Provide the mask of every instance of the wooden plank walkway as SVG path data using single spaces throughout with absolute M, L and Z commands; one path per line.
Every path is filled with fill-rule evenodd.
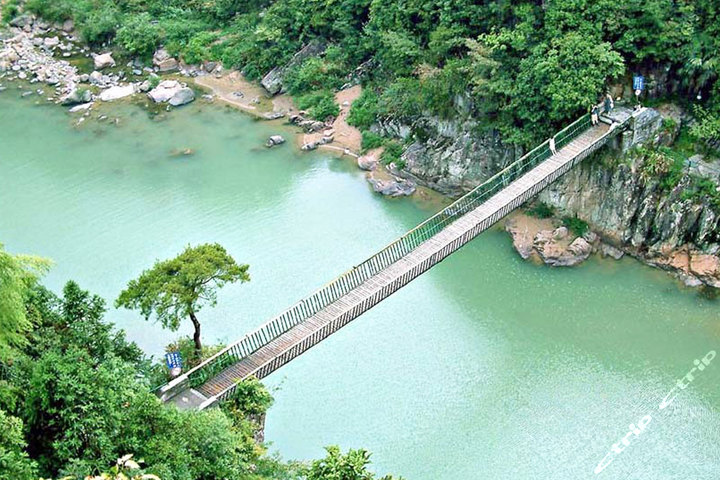
M 535 195 L 573 167 L 577 163 L 602 146 L 610 135 L 609 126 L 602 123 L 585 131 L 552 156 L 514 181 L 476 208 L 456 220 L 400 259 L 301 323 L 263 345 L 251 354 L 235 363 L 195 388 L 187 388 L 164 399 L 182 408 L 206 408 L 231 394 L 237 382 L 251 375 L 262 378 L 309 349 L 441 261 Z

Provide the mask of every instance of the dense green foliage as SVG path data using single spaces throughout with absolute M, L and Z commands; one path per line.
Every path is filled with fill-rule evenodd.
M 328 45 L 325 55 L 307 60 L 288 71 L 286 87 L 294 96 L 337 89 L 357 66 L 363 66 L 362 82 L 373 88 L 354 106 L 350 122 L 365 129 L 379 117 L 394 117 L 409 122 L 421 115 L 436 115 L 444 118 L 469 115 L 501 131 L 508 140 L 529 146 L 545 133 L 588 109 L 615 79 L 627 82 L 633 72 L 645 73 L 652 88 L 652 75 L 667 75 L 669 84 L 677 85 L 673 93 L 693 100 L 698 96 L 711 104 L 701 111 L 702 120 L 694 131 L 701 138 L 717 135 L 718 99 L 716 82 L 720 71 L 720 8 L 715 0 L 558 0 L 543 3 L 532 0 L 479 2 L 464 0 L 450 4 L 440 0 L 343 0 L 325 3 L 308 0 L 189 0 L 122 0 L 28 0 L 27 8 L 52 20 L 74 18 L 85 38 L 92 42 L 112 40 L 129 52 L 146 57 L 161 43 L 190 62 L 213 59 L 243 70 L 248 77 L 256 78 L 274 67 L 284 65 L 302 46 L 314 41 Z M 313 104 L 320 117 L 331 112 L 322 95 L 303 100 Z
M 39 275 L 44 272 L 48 265 L 47 261 L 40 258 L 24 255 L 13 255 L 5 251 L 2 244 L 0 244 L 0 360 L 8 358 L 12 349 L 26 344 L 26 334 L 31 330 L 31 325 L 24 308 L 24 304 L 31 289 L 37 281 Z
M 177 331 L 183 318 L 190 319 L 195 329 L 194 340 L 197 351 L 202 351 L 200 336 L 200 323 L 195 314 L 206 305 L 215 306 L 217 302 L 217 290 L 228 283 L 249 282 L 248 265 L 238 265 L 222 246 L 215 244 L 206 244 L 195 247 L 187 247 L 183 252 L 173 259 L 158 262 L 150 269 L 143 272 L 136 280 L 132 280 L 116 300 L 116 306 L 139 310 L 147 320 L 154 314 L 163 326 L 173 331 Z
M 317 471 L 317 467 L 283 463 L 265 455 L 265 449 L 254 441 L 258 422 L 272 403 L 272 397 L 256 379 L 240 383 L 235 397 L 217 409 L 184 412 L 164 405 L 151 393 L 146 379 L 154 367 L 136 346 L 126 340 L 123 334 L 104 321 L 105 305 L 102 299 L 83 290 L 76 283 L 68 282 L 60 298 L 36 284 L 27 292 L 24 308 L 34 327 L 21 347 L 13 350 L 13 358 L 0 363 L 0 480 L 35 480 L 39 476 L 78 479 L 108 471 L 106 478 L 115 478 L 122 471 L 137 472 L 126 452 L 144 460 L 142 474 L 157 475 L 161 480 L 280 479 L 369 479 L 373 477 L 352 451 L 347 456 L 329 455 L 321 472 L 309 478 L 307 472 Z M 349 477 L 349 463 L 357 467 Z

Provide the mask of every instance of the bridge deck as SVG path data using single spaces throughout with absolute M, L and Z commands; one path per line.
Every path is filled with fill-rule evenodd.
M 289 330 L 194 389 L 187 388 L 169 400 L 182 408 L 203 408 L 213 403 L 217 397 L 231 389 L 236 382 L 251 375 L 262 378 L 310 348 L 436 264 L 536 194 L 600 146 L 609 129 L 607 125 L 602 123 L 585 131 L 555 154 L 505 187 L 487 201 L 458 219 L 402 258 L 300 324 Z

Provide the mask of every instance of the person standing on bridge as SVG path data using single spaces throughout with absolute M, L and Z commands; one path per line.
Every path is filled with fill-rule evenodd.
M 612 96 L 608 92 L 604 100 L 604 113 L 607 114 L 614 108 L 614 102 Z
M 557 153 L 555 141 L 555 137 L 554 136 L 549 139 L 549 147 L 552 154 L 552 155 L 556 155 Z
M 599 122 L 599 109 L 597 105 L 593 105 L 591 109 L 591 122 L 593 126 L 597 125 Z

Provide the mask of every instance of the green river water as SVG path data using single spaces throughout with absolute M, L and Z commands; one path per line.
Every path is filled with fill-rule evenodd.
M 710 365 L 662 411 L 657 407 L 679 379 L 711 350 L 720 351 L 720 303 L 683 288 L 665 274 L 627 259 L 617 262 L 592 259 L 575 269 L 552 269 L 523 262 L 515 253 L 506 234 L 498 229 L 488 232 L 318 346 L 265 379 L 277 399 L 267 418 L 266 438 L 285 459 L 307 459 L 322 456 L 322 446 L 364 447 L 373 452 L 374 470 L 420 480 L 451 479 L 576 480 L 584 478 L 720 480 L 720 358 Z M 232 341 L 413 227 L 438 208 L 409 199 L 387 200 L 372 192 L 360 171 L 349 162 L 320 153 L 300 155 L 290 143 L 268 151 L 262 145 L 268 135 L 284 131 L 284 127 L 256 122 L 241 113 L 199 102 L 154 120 L 139 107 L 116 105 L 109 111 L 120 125 L 90 121 L 76 129 L 70 116 L 59 107 L 37 105 L 12 90 L 0 93 L 0 239 L 9 251 L 33 253 L 53 258 L 55 266 L 44 282 L 57 292 L 69 278 L 112 301 L 126 283 L 155 260 L 176 255 L 187 243 L 220 242 L 237 260 L 251 264 L 251 283 L 224 289 L 217 308 L 201 311 L 205 342 Z M 157 354 L 177 335 L 140 319 L 136 313 L 111 309 L 107 315 L 147 352 Z M 614 445 L 646 414 L 652 420 L 601 473 L 593 471 Z M 194 148 L 195 156 L 175 158 L 169 152 L 179 148 Z

